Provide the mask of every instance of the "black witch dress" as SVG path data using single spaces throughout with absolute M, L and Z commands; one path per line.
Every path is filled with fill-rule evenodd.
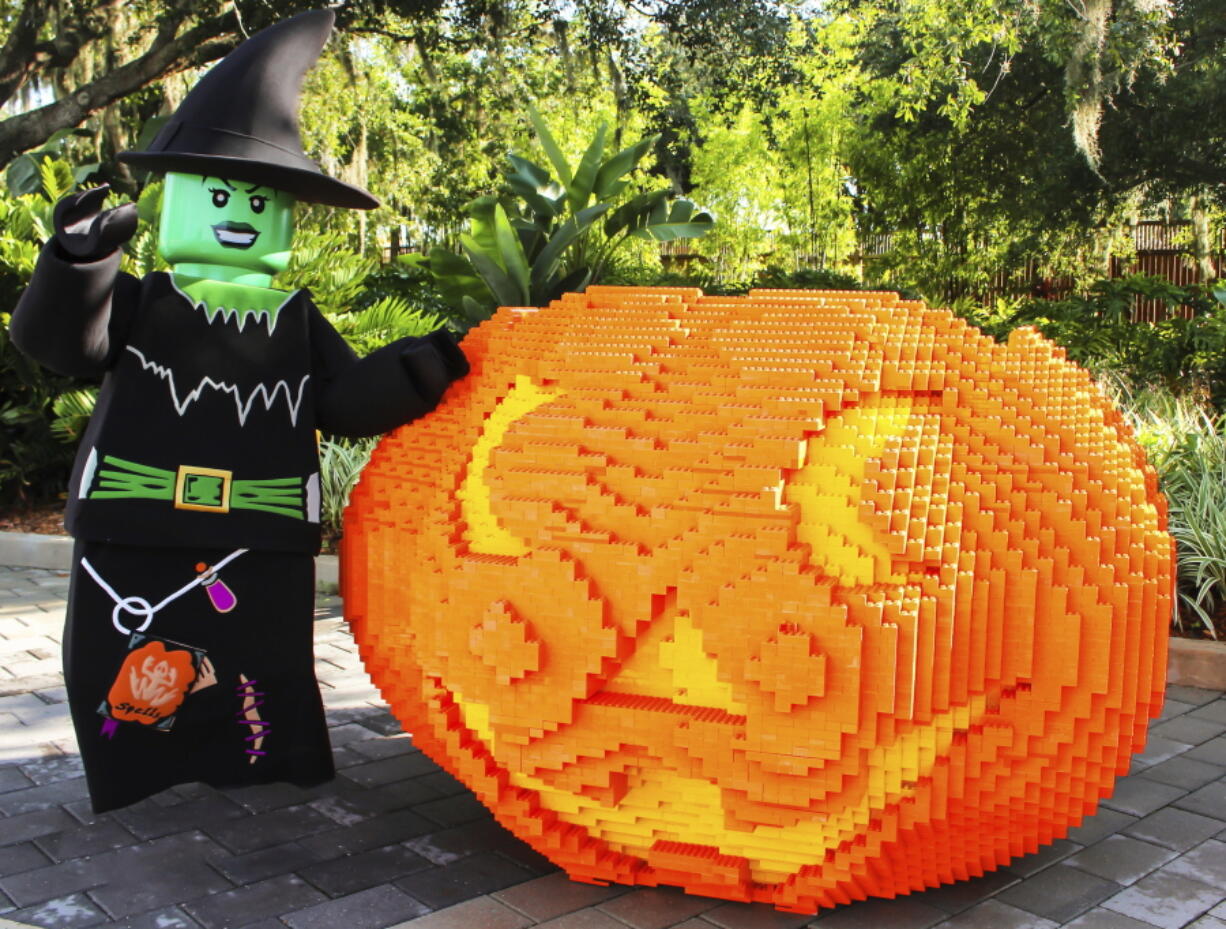
M 43 250 L 32 282 L 12 316 L 12 338 L 29 355 L 60 373 L 104 376 L 95 411 L 82 441 L 71 479 L 66 524 L 76 541 L 64 643 L 69 703 L 95 812 L 124 806 L 177 783 L 201 781 L 220 787 L 280 781 L 311 785 L 332 777 L 333 766 L 312 657 L 313 557 L 320 545 L 320 497 L 316 429 L 349 436 L 378 434 L 432 409 L 448 383 L 467 369 L 462 355 L 447 333 L 399 341 L 359 360 L 302 290 L 288 295 L 276 311 L 241 314 L 197 305 L 163 272 L 139 280 L 118 271 L 119 253 L 95 262 L 70 261 L 53 241 Z

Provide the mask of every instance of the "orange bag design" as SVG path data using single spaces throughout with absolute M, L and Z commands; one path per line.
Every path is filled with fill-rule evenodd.
M 891 896 L 981 874 L 1060 836 L 1095 810 L 1141 745 L 1162 700 L 1174 554 L 1155 477 L 1120 416 L 1084 374 L 1037 334 L 1021 330 L 999 346 L 948 312 L 882 293 L 756 291 L 743 298 L 706 297 L 696 290 L 593 288 L 538 310 L 503 309 L 464 341 L 473 369 L 435 412 L 382 440 L 347 511 L 342 565 L 345 606 L 369 672 L 416 743 L 474 790 L 501 822 L 581 881 L 679 885 L 692 892 L 805 912 L 874 895 Z
M 152 726 L 174 716 L 198 676 L 191 652 L 183 648 L 167 649 L 163 641 L 151 640 L 128 653 L 108 694 L 110 716 L 116 720 L 136 722 Z

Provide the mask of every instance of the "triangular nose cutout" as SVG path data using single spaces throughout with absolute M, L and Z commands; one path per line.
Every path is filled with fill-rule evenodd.
M 687 612 L 676 610 L 676 591 L 671 589 L 664 597 L 653 598 L 654 618 L 650 628 L 637 638 L 635 652 L 622 665 L 618 673 L 608 681 L 603 689 L 605 693 L 632 695 L 667 699 L 677 704 L 716 708 L 735 715 L 745 715 L 748 709 L 734 698 L 731 685 L 719 679 L 717 660 L 703 649 L 702 632 L 693 625 Z

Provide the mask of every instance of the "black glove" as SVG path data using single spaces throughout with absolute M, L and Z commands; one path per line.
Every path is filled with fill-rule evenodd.
M 66 196 L 56 204 L 53 216 L 56 243 L 68 258 L 78 261 L 94 261 L 107 257 L 131 238 L 137 228 L 138 214 L 136 204 L 128 203 L 100 213 L 99 210 L 109 191 L 108 184 L 82 192 Z
M 450 383 L 470 372 L 468 361 L 450 333 L 442 328 L 428 335 L 415 340 L 401 352 L 400 359 L 407 372 L 411 382 L 421 398 L 432 408 L 439 400 Z

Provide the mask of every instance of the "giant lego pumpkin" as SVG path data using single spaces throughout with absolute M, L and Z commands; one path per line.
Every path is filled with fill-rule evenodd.
M 539 310 L 503 309 L 464 341 L 473 369 L 433 414 L 384 438 L 363 475 L 346 517 L 342 580 L 346 609 L 369 672 L 416 743 L 469 786 L 502 823 L 580 880 L 679 885 L 691 892 L 804 912 L 873 895 L 891 896 L 981 874 L 1054 839 L 1092 813 L 1128 766 L 1161 702 L 1174 556 L 1154 475 L 1117 411 L 1053 345 L 1025 330 L 998 345 L 947 312 L 879 293 L 757 291 L 744 298 L 706 297 L 696 290 L 593 288 Z

